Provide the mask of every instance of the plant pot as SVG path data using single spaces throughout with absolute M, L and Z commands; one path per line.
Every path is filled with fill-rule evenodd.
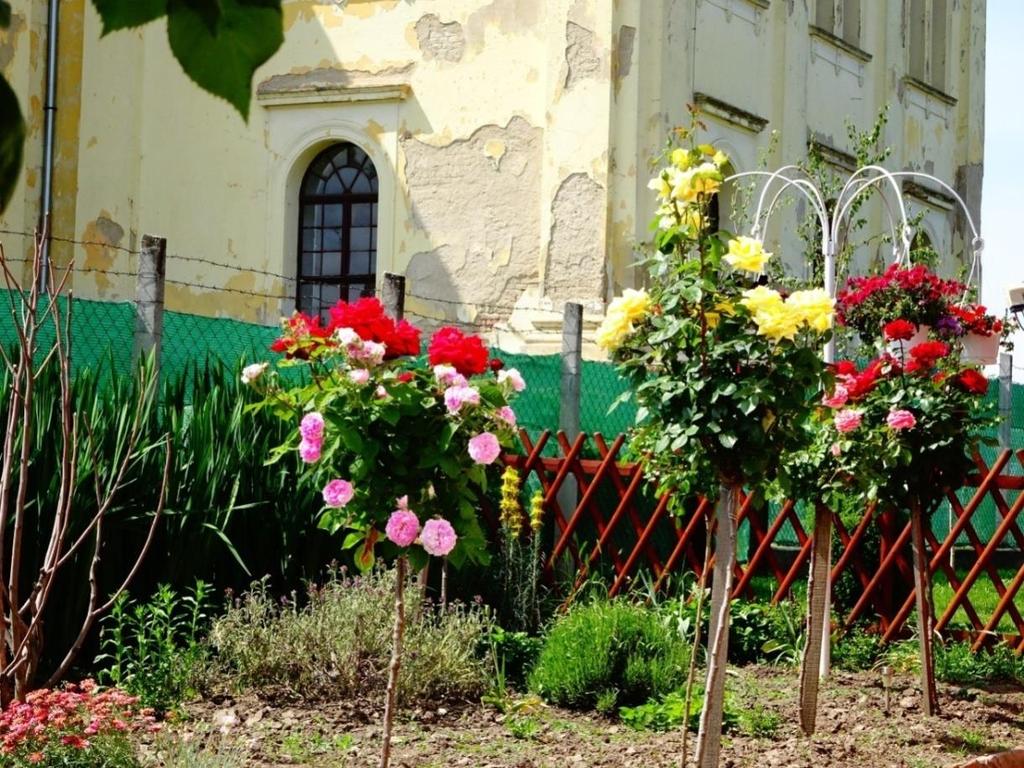
M 918 344 L 927 341 L 931 330 L 931 326 L 925 325 L 921 325 L 913 336 L 908 340 L 903 341 L 899 340 L 888 342 L 888 351 L 897 359 L 905 362 L 905 358 L 909 355 L 909 350 Z
M 970 333 L 962 338 L 963 349 L 961 357 L 962 362 L 984 365 L 997 363 L 1001 338 L 999 334 L 994 333 L 988 336 L 975 333 Z

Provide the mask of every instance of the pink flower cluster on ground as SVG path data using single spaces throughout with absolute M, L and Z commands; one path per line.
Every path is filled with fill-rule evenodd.
M 30 693 L 24 702 L 13 701 L 0 715 L 0 754 L 21 756 L 26 762 L 44 764 L 48 748 L 60 745 L 85 750 L 92 744 L 88 738 L 100 734 L 120 732 L 160 731 L 152 709 L 137 709 L 138 699 L 116 689 L 100 691 L 90 679 L 78 685 L 70 685 L 61 690 L 43 689 Z

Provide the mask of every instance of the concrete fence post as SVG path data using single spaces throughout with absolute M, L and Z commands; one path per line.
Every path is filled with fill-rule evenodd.
M 382 286 L 381 301 L 387 314 L 397 321 L 403 319 L 404 313 L 405 287 L 405 276 L 389 272 L 385 272 Z
M 559 429 L 564 432 L 570 444 L 574 443 L 580 432 L 580 408 L 582 365 L 582 327 L 583 305 L 576 303 L 565 303 L 563 319 L 562 340 L 562 353 L 559 422 Z M 571 474 L 566 477 L 559 491 L 558 500 L 563 515 L 568 519 L 578 503 L 578 489 L 575 477 Z
M 165 289 L 166 259 L 166 238 L 150 235 L 143 235 L 137 273 L 136 299 L 135 303 L 136 317 L 134 341 L 134 355 L 136 359 L 153 351 L 156 369 L 159 370 L 161 351 Z

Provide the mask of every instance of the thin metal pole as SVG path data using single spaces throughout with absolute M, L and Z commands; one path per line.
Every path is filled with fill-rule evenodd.
M 1000 448 L 1004 450 L 1011 447 L 1012 439 L 1012 410 L 1013 358 L 1011 353 L 999 353 L 999 422 L 998 438 Z
M 583 308 L 581 304 L 569 302 L 565 304 L 563 320 L 560 405 L 559 412 L 559 428 L 572 444 L 580 433 L 581 425 L 580 408 L 582 365 L 582 322 Z M 567 518 L 571 516 L 578 503 L 578 490 L 574 474 L 567 474 L 558 494 L 558 499 L 560 507 Z
M 49 0 L 47 23 L 47 37 L 46 88 L 44 108 L 44 127 L 43 150 L 42 185 L 39 228 L 44 234 L 41 249 L 40 291 L 45 294 L 48 289 L 48 279 L 50 263 L 50 249 L 52 222 L 53 180 L 55 134 L 58 42 L 59 0 Z

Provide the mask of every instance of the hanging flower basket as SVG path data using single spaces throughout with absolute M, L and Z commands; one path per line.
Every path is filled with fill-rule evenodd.
M 963 362 L 982 365 L 988 365 L 997 363 L 1001 339 L 1000 335 L 996 333 L 986 335 L 979 333 L 970 333 L 963 337 L 963 350 L 961 358 Z
M 903 354 L 908 350 L 923 342 L 927 341 L 932 329 L 931 325 L 920 325 L 917 330 L 908 340 L 901 340 L 897 339 L 888 341 L 888 348 L 890 353 L 897 359 L 902 359 Z

